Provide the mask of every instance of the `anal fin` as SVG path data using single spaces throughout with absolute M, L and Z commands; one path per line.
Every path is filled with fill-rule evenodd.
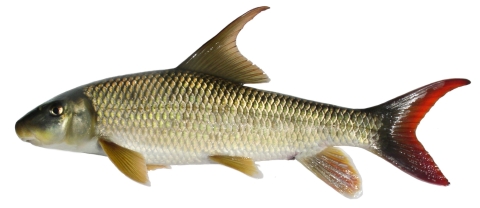
M 328 147 L 318 154 L 311 156 L 298 156 L 296 159 L 319 178 L 325 182 L 338 192 L 349 198 L 359 198 L 362 194 L 361 178 L 352 161 L 348 155 L 344 151 L 339 148 L 333 147 Z
M 104 151 L 108 157 L 117 168 L 125 175 L 131 179 L 135 181 L 144 185 L 150 186 L 145 158 L 139 153 L 120 146 L 112 142 L 106 140 L 100 137 L 99 143 Z
M 245 174 L 254 178 L 261 178 L 264 176 L 263 175 L 254 162 L 251 158 L 243 157 L 228 156 L 218 155 L 211 155 L 213 156 L 209 156 L 210 160 L 226 166 L 239 171 Z

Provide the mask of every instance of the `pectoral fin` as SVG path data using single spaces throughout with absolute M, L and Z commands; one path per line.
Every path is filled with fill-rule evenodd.
M 333 147 L 328 147 L 318 154 L 311 156 L 297 157 L 296 159 L 319 178 L 340 193 L 349 198 L 357 198 L 362 195 L 361 178 L 352 161 L 348 155 L 344 151 L 339 148 Z
M 208 157 L 213 161 L 239 171 L 249 176 L 256 178 L 261 178 L 264 176 L 263 175 L 256 165 L 252 159 L 245 157 L 224 156 L 220 155 L 214 155 Z
M 133 180 L 144 185 L 150 186 L 150 182 L 148 176 L 147 167 L 145 162 L 145 158 L 139 153 L 120 146 L 112 142 L 108 141 L 104 139 L 99 139 L 99 143 L 108 157 L 118 169 L 128 177 Z

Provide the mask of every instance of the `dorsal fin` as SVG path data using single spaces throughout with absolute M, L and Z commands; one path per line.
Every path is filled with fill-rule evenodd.
M 258 67 L 241 54 L 238 49 L 236 43 L 236 39 L 239 33 L 247 22 L 248 22 L 261 12 L 269 8 L 269 7 L 264 6 L 255 8 L 247 12 L 232 22 L 216 35 L 202 46 L 177 67 L 178 70 L 196 71 L 220 77 L 238 83 L 266 83 L 270 80 L 266 74 Z

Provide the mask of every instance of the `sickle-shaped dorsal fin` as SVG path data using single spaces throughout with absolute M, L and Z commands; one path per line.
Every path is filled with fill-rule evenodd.
M 239 33 L 247 22 L 248 22 L 261 12 L 269 8 L 270 7 L 265 6 L 261 7 L 258 7 L 247 12 L 243 15 L 239 17 L 227 26 L 214 37 L 208 41 L 177 67 L 177 70 L 184 70 L 200 72 L 216 76 L 235 82 L 243 84 L 246 83 L 266 83 L 270 80 L 266 74 L 258 67 L 241 54 L 238 49 L 236 43 L 236 39 Z

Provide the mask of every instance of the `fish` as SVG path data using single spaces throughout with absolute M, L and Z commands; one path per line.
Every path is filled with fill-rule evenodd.
M 358 198 L 363 194 L 361 177 L 351 158 L 340 146 L 351 146 L 361 148 L 373 153 L 405 172 L 422 181 L 438 185 L 449 185 L 448 180 L 416 137 L 415 130 L 422 119 L 438 99 L 453 89 L 470 84 L 470 80 L 457 78 L 438 81 L 413 90 L 379 105 L 364 109 L 352 109 L 299 98 L 279 93 L 256 89 L 245 85 L 270 82 L 268 75 L 241 54 L 236 45 L 236 38 L 245 25 L 257 15 L 270 7 L 263 6 L 252 9 L 236 19 L 198 49 L 176 68 L 152 71 L 114 77 L 89 83 L 65 92 L 45 102 L 32 110 L 15 123 L 15 132 L 21 140 L 40 147 L 107 156 L 117 169 L 133 181 L 150 186 L 148 171 L 170 167 L 174 165 L 209 164 L 218 164 L 226 166 L 254 178 L 262 178 L 262 174 L 255 162 L 271 160 L 296 160 L 336 191 L 348 198 Z

